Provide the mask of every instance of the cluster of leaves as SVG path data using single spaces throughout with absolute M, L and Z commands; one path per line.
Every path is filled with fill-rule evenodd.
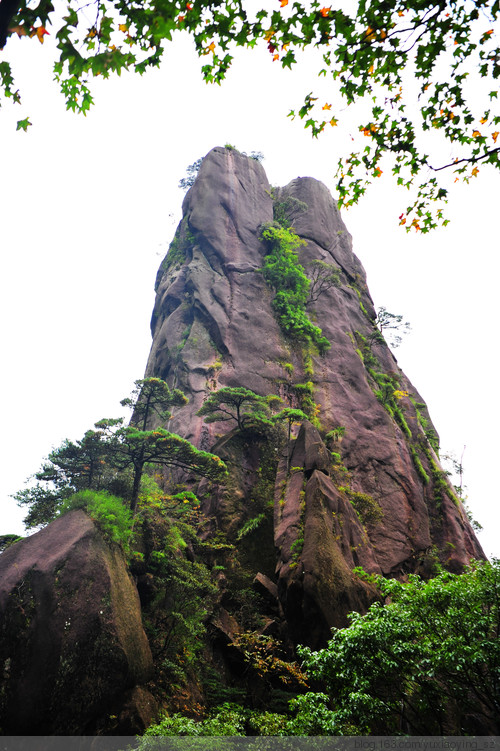
M 251 430 L 266 433 L 277 424 L 286 423 L 288 427 L 288 438 L 290 441 L 291 428 L 294 423 L 299 423 L 309 418 L 302 410 L 293 408 L 283 408 L 277 413 L 272 410 L 282 405 L 282 399 L 276 395 L 261 396 L 250 390 L 243 387 L 224 387 L 209 394 L 197 414 L 204 417 L 207 423 L 232 421 L 236 423 L 237 427 L 240 431 Z
M 71 496 L 60 505 L 59 513 L 63 514 L 74 509 L 83 509 L 96 524 L 106 539 L 111 542 L 118 543 L 125 551 L 129 551 L 129 543 L 132 532 L 133 520 L 132 514 L 123 503 L 122 499 L 104 491 L 82 490 Z
M 407 583 L 370 576 L 389 604 L 373 604 L 366 615 L 352 614 L 349 628 L 335 629 L 327 648 L 314 652 L 304 647 L 299 650 L 309 675 L 325 683 L 326 692 L 321 699 L 327 721 L 325 728 L 337 734 L 350 733 L 356 727 L 358 734 L 380 734 L 459 735 L 484 731 L 498 734 L 500 711 L 500 642 L 498 638 L 500 630 L 500 563 L 474 563 L 461 576 L 444 572 L 427 582 L 411 575 Z M 298 700 L 306 709 L 308 699 L 305 695 Z
M 480 164 L 500 167 L 498 139 L 500 117 L 493 108 L 499 92 L 494 86 L 500 71 L 500 53 L 494 27 L 500 11 L 498 0 L 446 0 L 434 5 L 415 0 L 370 0 L 353 4 L 352 9 L 324 6 L 315 0 L 307 6 L 282 0 L 275 9 L 247 9 L 243 3 L 175 0 L 167 5 L 156 0 L 141 2 L 106 0 L 75 7 L 69 0 L 55 33 L 59 55 L 54 71 L 70 110 L 86 113 L 92 103 L 88 78 L 131 70 L 141 73 L 160 64 L 165 44 L 180 30 L 190 35 L 203 62 L 202 73 L 206 81 L 221 83 L 231 65 L 234 48 L 266 44 L 272 60 L 289 69 L 296 63 L 296 51 L 315 46 L 323 51 L 319 76 L 331 76 L 333 92 L 351 107 L 360 103 L 355 150 L 340 159 L 337 172 L 339 200 L 347 206 L 356 202 L 374 178 L 380 177 L 385 156 L 397 184 L 416 191 L 416 197 L 400 218 L 400 223 L 423 232 L 445 222 L 442 205 L 447 199 L 447 189 L 439 184 L 436 174 L 449 168 L 467 182 L 478 173 Z M 2 0 L 0 7 L 0 47 L 14 34 L 43 41 L 54 10 L 51 0 L 40 0 L 35 8 L 15 0 Z M 337 106 L 333 116 L 331 102 L 323 103 L 310 91 L 299 110 L 292 110 L 289 116 L 300 118 L 316 137 L 328 126 L 336 127 L 345 108 Z M 6 96 L 20 102 L 8 61 L 3 61 L 0 70 L 0 83 Z M 441 142 L 435 152 L 452 154 L 446 164 L 436 164 L 427 151 L 434 141 L 427 134 L 441 135 Z M 472 71 L 484 85 L 468 86 Z M 439 202 L 435 213 L 428 207 L 432 201 Z M 29 120 L 25 119 L 20 127 L 27 128 Z
M 359 575 L 376 585 L 387 604 L 375 603 L 364 616 L 353 612 L 348 628 L 335 629 L 327 647 L 316 652 L 304 647 L 298 648 L 303 662 L 298 675 L 305 680 L 305 674 L 322 689 L 300 694 L 290 701 L 288 714 L 278 714 L 250 710 L 234 704 L 217 707 L 205 720 L 197 721 L 178 715 L 166 718 L 148 729 L 140 742 L 140 749 L 158 748 L 154 741 L 156 736 L 265 735 L 283 736 L 426 735 L 498 734 L 500 711 L 500 687 L 498 679 L 500 668 L 500 562 L 475 562 L 461 575 L 440 571 L 434 579 L 425 581 L 413 575 L 404 583 L 378 576 L 368 576 L 359 570 Z M 251 663 L 263 659 L 262 670 L 266 671 L 270 660 L 265 641 L 244 637 L 241 645 L 249 651 L 248 659 Z
M 247 632 L 235 635 L 231 644 L 240 652 L 253 671 L 262 678 L 273 680 L 298 688 L 307 686 L 307 677 L 296 662 L 286 660 L 283 651 L 283 647 L 274 637 L 255 632 Z
M 384 515 L 380 504 L 370 495 L 362 492 L 354 491 L 349 488 L 343 486 L 338 488 L 348 497 L 360 519 L 363 524 L 376 524 L 382 521 Z
M 308 205 L 294 196 L 287 195 L 283 198 L 279 198 L 279 189 L 271 187 L 270 194 L 273 199 L 273 219 L 283 227 L 287 229 L 291 227 L 292 223 L 292 215 L 305 212 L 308 208 Z
M 339 267 L 321 260 L 316 259 L 307 264 L 308 276 L 310 284 L 308 297 L 306 305 L 309 305 L 315 302 L 326 292 L 333 287 L 339 287 L 341 283 L 340 271 Z
M 160 748 L 165 742 L 162 737 L 169 737 L 168 745 L 172 748 L 200 750 L 213 748 L 222 749 L 226 748 L 224 738 L 228 736 L 236 737 L 249 736 L 281 736 L 293 734 L 287 731 L 288 718 L 284 715 L 269 712 L 255 711 L 234 703 L 227 702 L 216 708 L 203 720 L 194 720 L 178 714 L 163 718 L 159 723 L 148 728 L 143 737 L 139 739 L 139 751 L 152 751 Z M 230 741 L 227 748 L 234 748 L 234 742 Z M 208 739 L 215 736 L 213 745 Z M 191 741 L 187 740 L 186 736 L 196 740 Z
M 272 307 L 282 329 L 287 335 L 307 344 L 314 344 L 322 354 L 330 347 L 330 342 L 324 337 L 320 328 L 312 323 L 306 312 L 306 305 L 308 301 L 310 282 L 305 273 L 304 268 L 298 261 L 297 249 L 306 242 L 299 238 L 291 229 L 283 227 L 276 223 L 263 226 L 261 235 L 267 246 L 267 250 L 262 271 L 265 280 L 275 292 Z
M 87 431 L 83 439 L 74 443 L 66 441 L 49 455 L 48 460 L 35 476 L 39 483 L 14 495 L 19 505 L 26 505 L 30 507 L 25 523 L 29 529 L 46 524 L 56 516 L 62 505 L 74 492 L 85 489 L 102 490 L 112 490 L 119 487 L 129 501 L 131 512 L 135 511 L 142 478 L 146 465 L 155 464 L 181 468 L 215 481 L 223 480 L 227 472 L 225 465 L 219 457 L 198 449 L 187 440 L 162 428 L 147 429 L 153 419 L 165 421 L 170 417 L 169 408 L 174 405 L 182 406 L 187 400 L 178 389 L 170 390 L 165 382 L 156 377 L 136 381 L 132 396 L 122 401 L 122 405 L 132 408 L 132 419 L 130 425 L 123 425 L 123 419 L 104 419 L 95 424 L 96 430 Z
M 368 339 L 370 346 L 375 342 L 385 342 L 384 334 L 389 333 L 388 342 L 394 349 L 400 346 L 402 341 L 402 337 L 410 332 L 411 326 L 408 321 L 403 321 L 403 316 L 399 314 L 394 314 L 390 312 L 384 307 L 380 307 L 377 311 L 377 316 L 374 323 L 377 329 Z
M 238 429 L 243 430 L 250 428 L 257 429 L 264 429 L 273 425 L 271 417 L 271 406 L 276 402 L 282 401 L 277 397 L 272 396 L 264 397 L 259 395 L 249 389 L 242 387 L 224 387 L 209 394 L 197 414 L 205 417 L 206 423 L 235 421 Z
M 203 157 L 201 157 L 187 167 L 186 172 L 186 176 L 182 178 L 179 182 L 178 187 L 183 190 L 187 190 L 193 185 L 195 181 L 203 160 Z

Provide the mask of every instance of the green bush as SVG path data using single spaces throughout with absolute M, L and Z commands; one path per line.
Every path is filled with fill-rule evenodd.
M 427 582 L 412 574 L 406 583 L 377 576 L 360 575 L 376 584 L 388 604 L 374 603 L 365 616 L 353 613 L 348 628 L 333 630 L 333 636 L 327 647 L 316 652 L 306 648 L 298 649 L 310 677 L 323 683 L 325 693 L 316 695 L 315 705 L 301 696 L 301 712 L 307 719 L 308 706 L 322 709 L 316 715 L 327 734 L 378 735 L 497 735 L 500 731 L 500 689 L 499 685 L 500 643 L 498 636 L 500 625 L 500 561 L 474 563 L 461 575 L 443 572 Z M 313 726 L 314 734 L 321 734 L 321 727 Z
M 330 342 L 323 336 L 320 328 L 312 323 L 305 310 L 309 295 L 310 282 L 305 273 L 304 268 L 298 261 L 297 249 L 306 242 L 300 238 L 291 230 L 274 223 L 266 225 L 262 231 L 262 239 L 266 242 L 268 251 L 264 260 L 262 272 L 266 281 L 276 293 L 272 303 L 272 307 L 280 326 L 286 335 L 303 342 L 316 345 L 320 353 L 324 353 L 330 346 Z
M 133 518 L 132 513 L 124 504 L 123 500 L 104 491 L 83 490 L 73 495 L 64 502 L 59 513 L 63 514 L 74 509 L 82 509 L 87 513 L 108 541 L 120 544 L 127 551 L 132 529 Z

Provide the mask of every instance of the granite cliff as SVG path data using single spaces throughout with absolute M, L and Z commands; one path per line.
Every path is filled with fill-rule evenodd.
M 174 408 L 165 427 L 224 460 L 229 470 L 226 482 L 217 485 L 170 467 L 156 468 L 152 503 L 136 517 L 135 547 L 126 559 L 116 545 L 109 543 L 82 510 L 66 514 L 35 535 L 12 546 L 0 556 L 2 628 L 0 632 L 0 729 L 11 734 L 137 733 L 150 723 L 158 706 L 194 713 L 227 700 L 240 700 L 253 707 L 286 706 L 281 677 L 272 673 L 291 669 L 297 644 L 324 646 L 332 626 L 345 627 L 350 610 L 365 611 L 378 594 L 353 568 L 404 580 L 411 572 L 431 577 L 437 564 L 460 573 L 472 558 L 485 558 L 464 510 L 439 462 L 439 439 L 423 399 L 405 376 L 380 332 L 365 273 L 328 188 L 312 178 L 298 178 L 282 188 L 271 187 L 259 162 L 229 148 L 215 148 L 207 155 L 183 203 L 183 216 L 156 279 L 156 297 L 151 325 L 153 341 L 145 376 L 159 378 L 187 394 L 188 404 Z M 242 420 L 234 404 L 213 418 L 202 407 L 222 389 L 245 390 Z M 174 494 L 194 490 L 200 503 L 182 514 L 176 528 L 170 518 Z M 281 253 L 290 267 L 280 275 L 282 296 L 267 271 L 271 253 Z M 300 673 L 293 668 L 284 684 L 300 691 Z M 259 671 L 259 656 L 269 669 Z
M 189 405 L 175 412 L 168 428 L 186 436 L 197 445 L 217 452 L 232 465 L 233 488 L 205 501 L 205 510 L 218 528 L 235 528 L 262 510 L 254 498 L 262 451 L 269 450 L 269 442 L 248 439 L 248 450 L 237 448 L 225 422 L 208 424 L 197 413 L 209 393 L 223 387 L 245 387 L 261 395 L 279 395 L 288 406 L 305 408 L 314 424 L 305 421 L 291 446 L 281 445 L 277 453 L 273 533 L 277 559 L 275 572 L 281 606 L 294 638 L 314 644 L 324 641 L 332 625 L 344 625 L 348 610 L 365 608 L 371 594 L 350 572 L 359 564 L 369 571 L 402 578 L 410 572 L 429 573 L 435 560 L 458 573 L 471 557 L 484 557 L 466 515 L 438 462 L 438 436 L 421 396 L 405 376 L 376 326 L 376 315 L 361 263 L 352 251 L 352 242 L 328 188 L 312 178 L 297 178 L 283 188 L 271 188 L 260 163 L 228 148 L 214 148 L 203 161 L 197 179 L 184 200 L 183 217 L 169 251 L 158 272 L 152 325 L 153 343 L 146 372 L 182 389 L 189 396 Z M 261 228 L 277 218 L 305 241 L 298 256 L 307 273 L 319 261 L 338 271 L 338 279 L 307 305 L 310 317 L 332 344 L 324 354 L 284 333 L 272 309 L 273 292 L 261 274 L 266 248 Z

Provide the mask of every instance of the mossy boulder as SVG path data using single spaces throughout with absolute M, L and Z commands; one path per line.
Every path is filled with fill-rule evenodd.
M 152 667 L 151 653 L 142 625 L 138 594 L 120 549 L 108 546 L 95 526 L 83 511 L 77 510 L 64 515 L 39 532 L 10 547 L 0 557 L 0 729 L 7 735 L 86 735 L 107 730 L 113 710 L 121 696 L 129 699 L 131 689 L 148 680 Z

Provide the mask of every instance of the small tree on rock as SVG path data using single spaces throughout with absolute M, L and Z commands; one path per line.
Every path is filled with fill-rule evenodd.
M 271 415 L 270 404 L 277 401 L 281 402 L 280 397 L 273 396 L 263 397 L 248 389 L 241 387 L 224 387 L 210 394 L 206 399 L 197 414 L 205 417 L 206 423 L 235 421 L 239 430 L 243 430 L 250 427 L 270 427 L 274 424 Z

